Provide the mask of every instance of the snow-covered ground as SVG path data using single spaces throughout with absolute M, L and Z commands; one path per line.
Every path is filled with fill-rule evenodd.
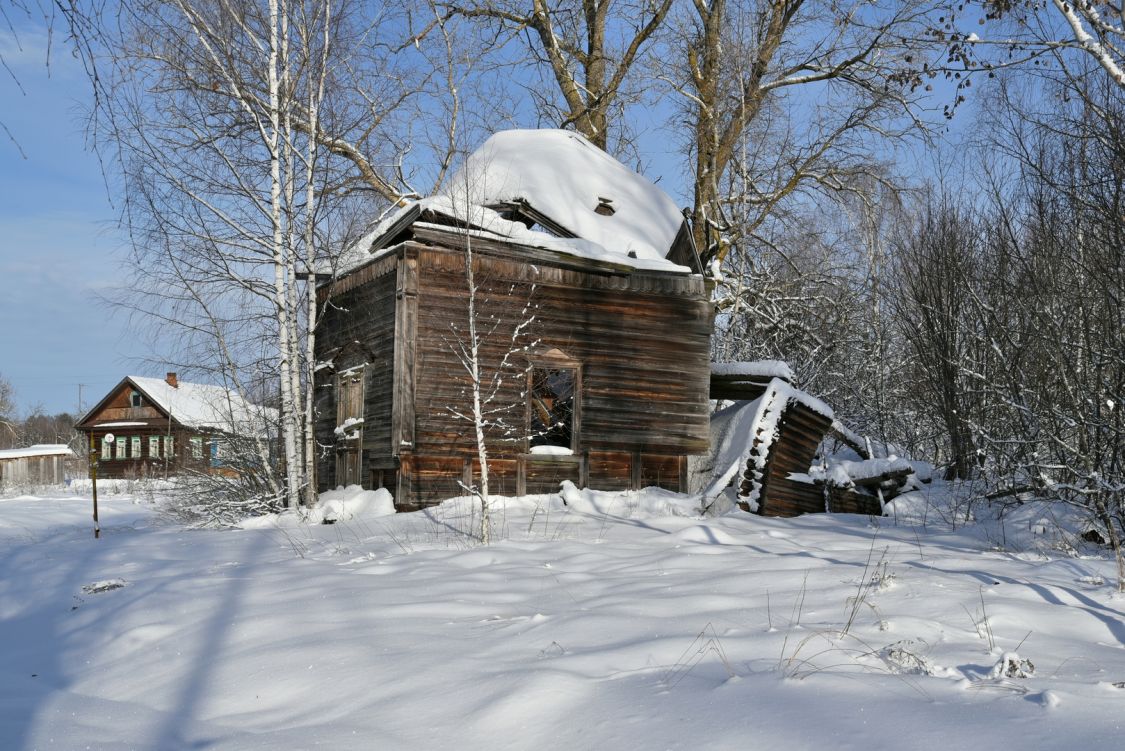
M 88 497 L 63 496 L 0 499 L 0 749 L 750 749 L 1120 748 L 1125 735 L 1125 600 L 1114 594 L 1112 561 L 1028 545 L 1051 534 L 1031 516 L 1010 521 L 1011 530 L 981 524 L 952 530 L 916 496 L 900 502 L 899 521 L 842 515 L 770 520 L 738 512 L 718 519 L 695 519 L 679 497 L 650 490 L 640 494 L 573 494 L 568 508 L 556 496 L 508 501 L 496 515 L 498 542 L 485 549 L 466 536 L 474 523 L 456 501 L 425 513 L 385 516 L 377 498 L 329 526 L 278 522 L 235 531 L 187 530 L 160 516 L 150 502 L 114 495 L 101 498 L 102 539 L 93 540 Z M 1011 651 L 1011 669 L 993 669 Z M 995 548 L 1006 540 L 1024 552 Z

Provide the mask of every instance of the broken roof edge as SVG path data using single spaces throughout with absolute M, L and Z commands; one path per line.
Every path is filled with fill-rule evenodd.
M 601 266 L 609 265 L 623 272 L 635 271 L 679 275 L 700 275 L 696 270 L 666 259 L 639 258 L 610 250 L 594 242 L 578 237 L 562 237 L 529 229 L 519 222 L 504 219 L 497 211 L 484 206 L 459 206 L 449 196 L 437 195 L 411 202 L 386 216 L 341 256 L 341 262 L 330 276 L 324 277 L 317 286 L 326 286 L 355 272 L 384 257 L 404 243 L 400 239 L 407 230 L 416 225 L 448 232 L 503 241 L 515 246 L 547 251 L 577 259 L 592 261 Z
M 722 463 L 722 469 L 714 475 L 700 495 L 705 506 L 734 483 L 737 477 L 751 475 L 751 491 L 744 496 L 739 492 L 739 498 L 756 507 L 773 445 L 778 436 L 781 421 L 792 404 L 799 404 L 831 421 L 835 418 L 831 408 L 822 401 L 778 378 L 772 377 L 762 395 L 755 399 L 732 405 L 730 415 L 722 430 L 716 464 Z M 743 442 L 737 443 L 738 433 L 747 436 Z M 741 450 L 736 452 L 735 448 L 740 446 Z

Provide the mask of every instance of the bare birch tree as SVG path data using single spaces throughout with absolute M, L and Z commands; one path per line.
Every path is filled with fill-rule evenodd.
M 269 0 L 264 4 L 238 5 L 200 0 L 154 3 L 136 0 L 117 36 L 113 97 L 107 118 L 127 184 L 126 220 L 135 240 L 139 287 L 149 292 L 144 308 L 174 325 L 187 327 L 188 336 L 176 345 L 215 345 L 208 360 L 228 379 L 249 369 L 273 373 L 278 386 L 283 474 L 282 496 L 289 507 L 315 500 L 308 386 L 315 319 L 314 291 L 300 292 L 298 274 L 315 266 L 332 238 L 333 213 L 377 201 L 397 200 L 410 191 L 402 186 L 402 174 L 383 177 L 377 152 L 365 151 L 380 123 L 412 93 L 400 90 L 398 100 L 376 106 L 376 91 L 360 102 L 341 97 L 389 72 L 372 70 L 372 59 L 356 60 L 349 45 L 373 37 L 376 22 L 328 0 Z M 136 306 L 139 298 L 130 294 L 127 303 Z
M 1027 70 L 1043 65 L 1067 68 L 1089 64 L 1095 66 L 1117 87 L 1125 89 L 1125 5 L 1119 0 L 1050 0 L 1043 2 L 1032 0 L 988 0 L 978 4 L 950 3 L 931 35 L 948 43 L 948 57 L 944 69 L 968 73 L 982 69 L 993 75 L 995 70 L 1017 67 Z
M 525 355 L 538 344 L 533 332 L 536 319 L 534 308 L 535 285 L 514 283 L 480 277 L 480 262 L 473 249 L 473 235 L 466 230 L 463 243 L 465 285 L 466 319 L 451 323 L 447 345 L 456 355 L 466 372 L 467 380 L 462 402 L 448 407 L 449 413 L 455 418 L 471 426 L 476 459 L 479 464 L 479 482 L 464 489 L 479 501 L 481 516 L 479 536 L 484 545 L 491 542 L 492 517 L 489 470 L 489 444 L 499 442 L 511 445 L 525 438 L 522 407 L 526 402 L 528 364 Z M 465 217 L 481 210 L 469 205 L 465 207 Z
M 856 177 L 885 177 L 872 155 L 916 124 L 911 105 L 924 56 L 933 46 L 923 37 L 934 4 L 925 2 L 827 3 L 810 0 L 714 0 L 696 2 L 678 18 L 668 57 L 679 63 L 662 77 L 679 95 L 690 136 L 685 138 L 693 163 L 693 225 L 696 245 L 705 260 L 724 259 L 741 237 L 753 237 L 791 196 L 810 190 L 829 196 L 856 189 Z

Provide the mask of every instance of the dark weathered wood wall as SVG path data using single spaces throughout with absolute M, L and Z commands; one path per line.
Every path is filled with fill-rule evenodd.
M 473 237 L 478 315 L 485 331 L 481 358 L 490 394 L 493 375 L 502 375 L 489 405 L 507 426 L 489 433 L 490 491 L 506 495 L 556 491 L 562 479 L 602 489 L 621 489 L 650 484 L 679 490 L 684 480 L 685 456 L 707 452 L 710 335 L 713 311 L 701 276 L 639 272 L 617 264 L 580 259 Z M 414 508 L 458 494 L 479 476 L 472 423 L 453 414 L 471 408 L 471 382 L 459 353 L 459 342 L 467 341 L 468 301 L 464 262 L 464 236 L 424 224 L 411 229 L 409 240 L 379 260 L 319 290 L 324 313 L 318 332 L 318 359 L 334 363 L 317 374 L 317 439 L 324 445 L 334 445 L 335 411 L 332 373 L 368 362 L 364 446 L 370 474 L 366 484 L 395 489 L 398 508 Z M 557 364 L 559 357 L 580 367 L 576 454 L 565 458 L 527 454 L 527 370 L 542 358 Z M 321 489 L 334 486 L 335 458 L 325 453 L 318 467 Z M 514 347 L 528 350 L 512 353 L 512 330 L 533 314 L 534 321 Z
M 318 484 L 322 490 L 336 486 L 335 430 L 337 415 L 335 389 L 337 373 L 359 366 L 364 366 L 364 421 L 362 442 L 365 486 L 372 484 L 371 466 L 389 466 L 393 465 L 391 431 L 395 316 L 395 286 L 398 257 L 391 254 L 320 290 L 318 298 L 321 315 L 317 330 L 317 358 L 320 363 L 315 376 L 315 431 L 320 448 L 317 469 Z
M 620 489 L 654 483 L 674 490 L 681 487 L 685 456 L 708 450 L 709 341 L 713 312 L 701 277 L 650 274 L 556 257 L 528 258 L 519 250 L 473 237 L 478 316 L 489 328 L 481 358 L 490 379 L 512 347 L 512 331 L 533 313 L 535 319 L 515 348 L 530 348 L 511 357 L 491 407 L 508 407 L 502 415 L 511 432 L 493 431 L 489 444 L 494 492 L 504 492 L 554 492 L 562 479 L 597 488 Z M 409 458 L 413 479 L 400 503 L 413 506 L 461 492 L 456 484 L 474 479 L 464 468 L 476 450 L 471 423 L 452 414 L 470 409 L 471 384 L 458 351 L 458 339 L 467 336 L 467 293 L 463 247 L 448 233 L 430 233 L 419 239 L 451 245 L 416 246 L 418 261 L 414 388 L 415 431 Z M 580 393 L 577 410 L 577 454 L 572 457 L 546 457 L 526 454 L 526 369 L 540 359 L 560 356 L 580 366 Z
M 771 446 L 770 454 L 761 483 L 758 502 L 760 514 L 767 516 L 794 516 L 806 513 L 824 512 L 880 514 L 878 501 L 872 497 L 851 491 L 827 488 L 822 484 L 790 479 L 789 474 L 807 474 L 821 442 L 831 424 L 831 419 L 814 411 L 798 401 L 790 401 L 779 423 L 779 434 Z M 748 493 L 752 482 L 747 471 L 741 486 L 742 494 Z

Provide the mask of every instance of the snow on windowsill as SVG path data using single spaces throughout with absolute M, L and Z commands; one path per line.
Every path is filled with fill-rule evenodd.
M 347 418 L 343 424 L 339 425 L 334 428 L 334 434 L 345 439 L 354 439 L 359 436 L 358 427 L 364 423 L 364 418 Z
M 548 445 L 532 446 L 529 453 L 537 457 L 550 456 L 574 456 L 573 450 L 565 447 Z

